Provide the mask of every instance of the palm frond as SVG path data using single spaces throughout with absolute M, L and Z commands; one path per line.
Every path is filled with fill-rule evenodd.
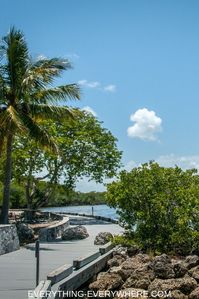
M 10 130 L 14 131 L 17 129 L 21 132 L 25 132 L 26 130 L 26 128 L 24 126 L 18 113 L 13 106 L 9 106 L 8 108 L 2 108 L 0 111 L 0 127 L 1 131 L 10 131 Z
M 58 148 L 56 144 L 46 130 L 39 125 L 30 117 L 28 115 L 22 114 L 21 117 L 25 126 L 26 127 L 28 131 L 28 135 L 36 141 L 40 146 L 46 150 L 49 150 L 54 153 L 58 153 Z
M 59 58 L 55 58 L 51 59 L 45 59 L 39 60 L 34 63 L 32 63 L 26 73 L 23 80 L 23 88 L 26 89 L 26 88 L 31 86 L 31 87 L 36 89 L 44 88 L 47 84 L 51 84 L 53 81 L 55 77 L 59 77 L 63 71 L 72 68 L 71 63 L 67 60 Z
M 65 101 L 66 100 L 68 99 L 73 100 L 79 100 L 80 98 L 80 89 L 78 85 L 76 84 L 66 84 L 68 85 L 59 86 L 54 88 L 44 89 L 36 92 L 31 95 L 32 100 L 34 101 L 34 100 L 39 103 L 43 103 L 52 102 L 50 103 L 58 102 L 61 100 Z
M 7 63 L 5 67 L 8 77 L 10 85 L 12 89 L 17 95 L 19 91 L 21 86 L 21 81 L 27 69 L 29 62 L 28 48 L 22 32 L 12 27 L 10 30 L 9 34 L 3 38 L 3 44 L 2 48 L 6 54 L 7 59 Z
M 54 58 L 50 59 L 40 59 L 36 61 L 33 65 L 33 69 L 42 69 L 48 71 L 46 72 L 50 71 L 57 75 L 61 74 L 62 71 L 67 70 L 72 68 L 72 64 L 71 63 L 68 59 L 58 58 Z
M 33 105 L 28 105 L 29 112 L 29 116 L 30 114 L 34 120 L 44 120 L 48 119 L 57 120 L 64 119 L 62 120 L 69 119 L 73 119 L 75 115 L 75 113 L 74 109 L 68 107 L 64 107 L 48 105 L 40 105 L 42 104 L 36 105 L 38 104 L 35 105 L 31 104 Z

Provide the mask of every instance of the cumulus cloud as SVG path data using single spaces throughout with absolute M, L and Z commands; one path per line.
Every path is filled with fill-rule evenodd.
M 111 84 L 104 87 L 105 92 L 106 91 L 111 92 L 115 92 L 116 90 L 116 85 Z
M 153 141 L 157 140 L 157 138 L 156 134 L 162 130 L 162 119 L 156 115 L 155 111 L 150 111 L 146 108 L 142 108 L 144 109 L 139 109 L 134 113 L 130 116 L 130 120 L 134 122 L 134 124 L 127 129 L 127 133 L 129 137 L 142 139 L 143 140 Z
M 88 88 L 97 89 L 101 91 L 104 91 L 112 93 L 116 91 L 116 86 L 117 85 L 111 84 L 104 86 L 100 83 L 102 82 L 96 81 L 89 81 L 85 79 L 81 80 L 79 80 L 78 83 L 80 85 Z
M 92 114 L 92 115 L 96 117 L 97 115 L 97 114 L 91 107 L 87 106 L 86 106 L 82 108 L 82 110 Z

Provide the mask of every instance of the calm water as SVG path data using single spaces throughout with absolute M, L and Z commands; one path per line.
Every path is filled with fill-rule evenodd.
M 45 211 L 61 213 L 62 212 L 68 212 L 79 213 L 92 214 L 92 206 L 88 205 L 85 205 L 81 206 L 75 206 L 57 207 L 52 207 L 44 208 L 41 210 Z M 107 206 L 108 205 L 93 205 L 94 211 L 94 215 L 102 216 L 111 218 L 113 219 L 117 219 L 118 217 L 117 213 L 116 215 L 116 210 Z

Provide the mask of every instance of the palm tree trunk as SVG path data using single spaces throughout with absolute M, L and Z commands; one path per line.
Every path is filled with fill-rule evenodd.
M 10 132 L 7 138 L 6 155 L 5 173 L 4 182 L 3 201 L 2 209 L 1 213 L 0 222 L 2 224 L 8 224 L 9 221 L 8 216 L 9 210 L 10 192 L 11 181 L 12 165 L 12 152 L 13 134 L 11 133 Z

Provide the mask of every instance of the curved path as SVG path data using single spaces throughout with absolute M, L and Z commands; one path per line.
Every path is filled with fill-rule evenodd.
M 17 251 L 0 256 L 0 298 L 5 299 L 26 299 L 27 297 L 28 290 L 33 290 L 35 287 L 35 259 L 34 244 L 31 244 Z M 102 231 L 107 231 L 113 234 L 118 234 L 122 232 L 122 228 L 116 224 L 103 224 L 98 225 L 85 225 L 89 233 L 89 237 L 87 239 L 76 241 L 62 241 L 46 243 L 40 243 L 40 280 L 45 280 L 48 273 L 64 264 L 72 264 L 73 259 L 86 255 L 95 251 L 99 246 L 94 245 L 94 239 L 97 234 Z

